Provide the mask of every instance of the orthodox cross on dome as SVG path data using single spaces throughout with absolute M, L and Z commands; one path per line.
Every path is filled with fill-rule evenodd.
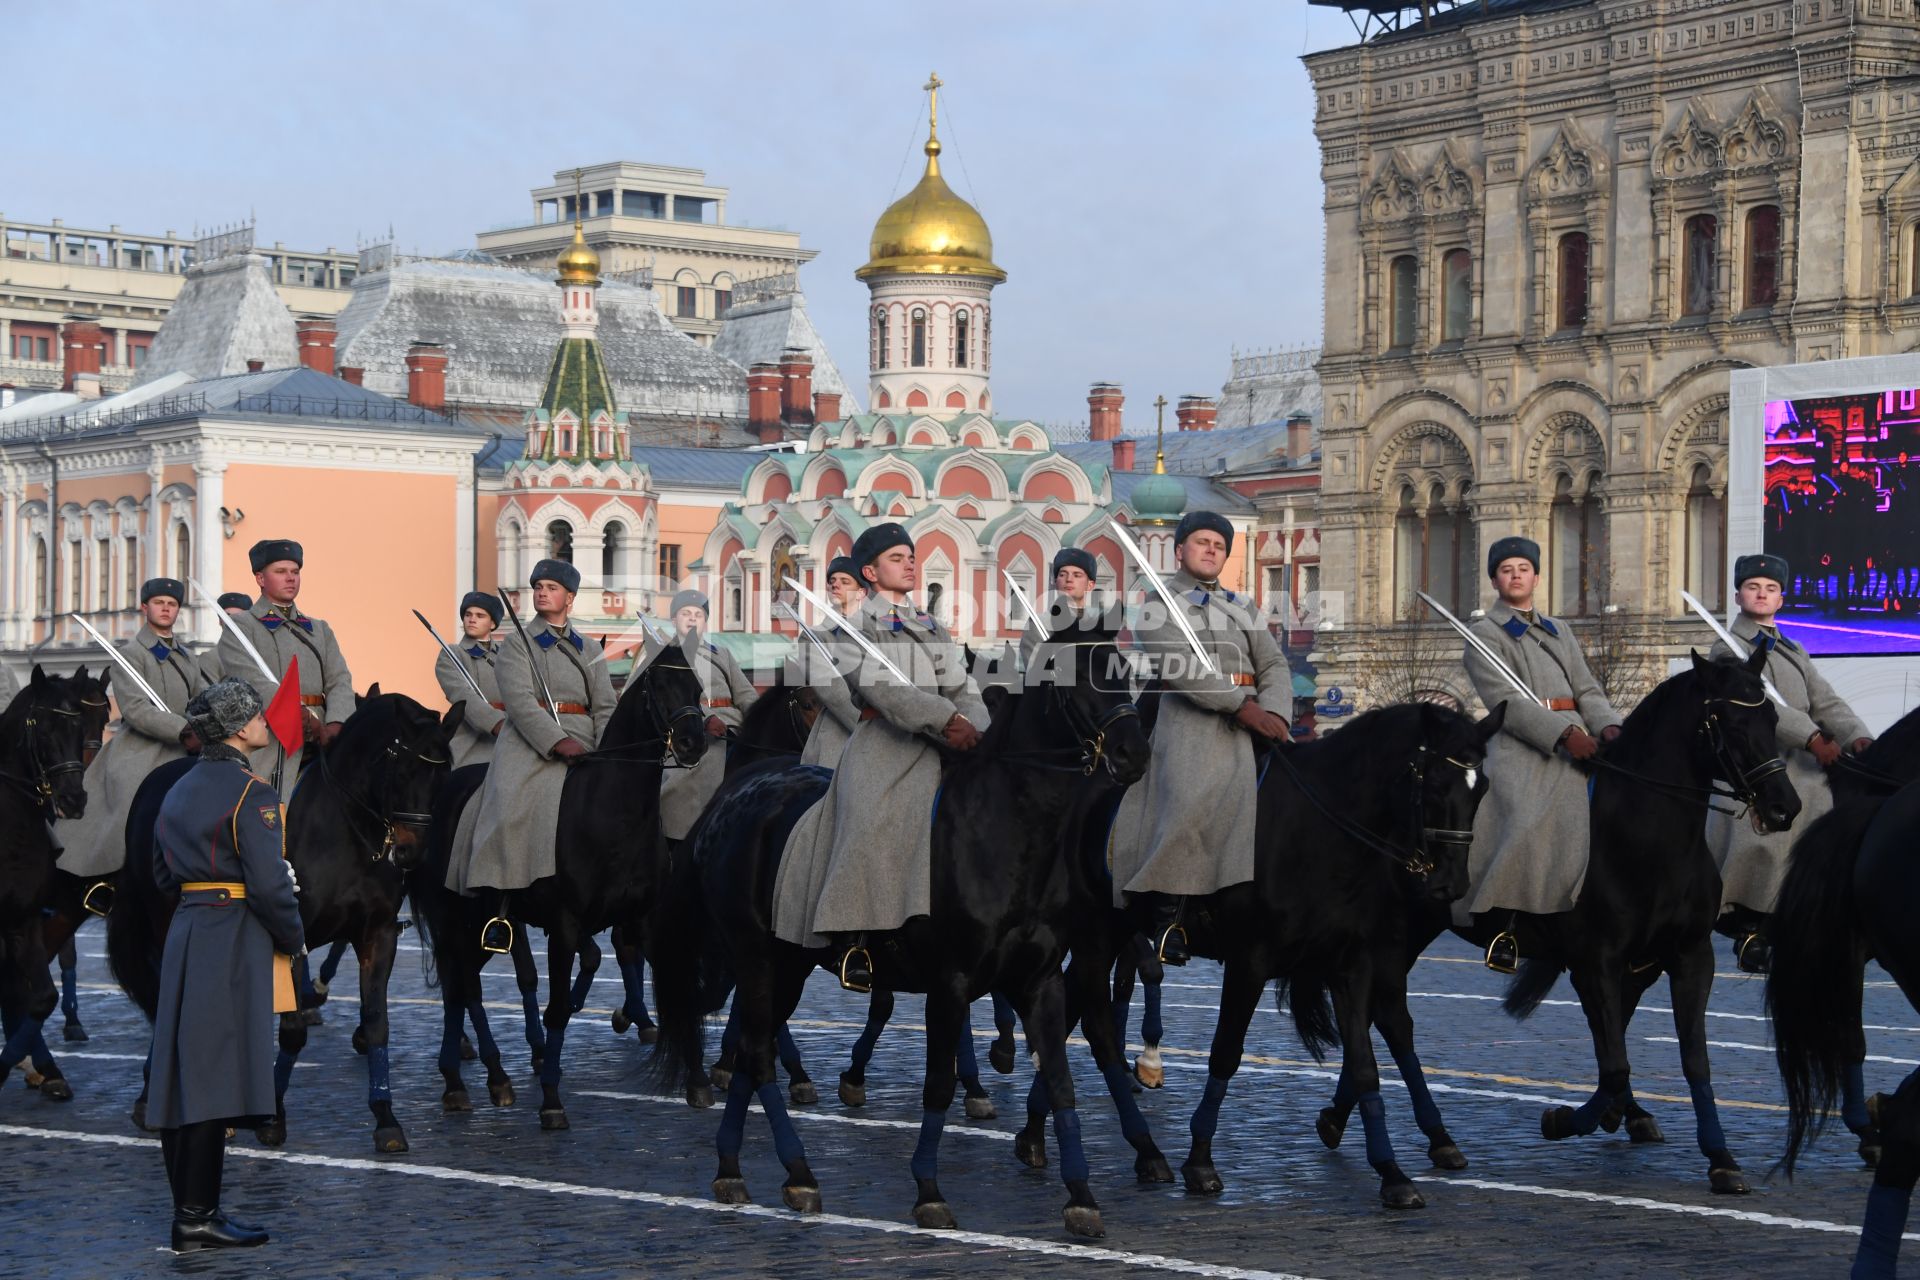
M 939 88 L 944 86 L 937 73 L 930 72 L 929 81 L 922 87 L 929 95 L 929 131 L 931 137 L 937 128 L 937 93 Z
M 1163 394 L 1158 396 L 1154 402 L 1156 410 L 1156 457 L 1155 474 L 1165 475 L 1164 456 L 1164 409 L 1168 403 Z

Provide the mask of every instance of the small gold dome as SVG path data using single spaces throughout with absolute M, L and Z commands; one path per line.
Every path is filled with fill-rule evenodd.
M 557 257 L 558 282 L 563 285 L 584 285 L 597 286 L 600 282 L 599 276 L 601 263 L 598 254 L 586 244 L 581 225 L 576 221 L 572 243 Z
M 941 176 L 938 159 L 942 146 L 931 131 L 925 147 L 928 162 L 922 179 L 908 194 L 890 206 L 875 224 L 870 243 L 870 261 L 854 273 L 859 280 L 890 273 L 978 276 L 1004 282 L 1007 273 L 992 262 L 992 240 L 987 224 L 975 208 L 954 193 Z

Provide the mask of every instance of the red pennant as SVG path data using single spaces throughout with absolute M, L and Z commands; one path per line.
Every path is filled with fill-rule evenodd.
M 267 725 L 286 752 L 290 754 L 300 747 L 304 739 L 298 660 L 296 656 L 290 659 L 287 670 L 275 694 L 264 710 L 263 715 Z

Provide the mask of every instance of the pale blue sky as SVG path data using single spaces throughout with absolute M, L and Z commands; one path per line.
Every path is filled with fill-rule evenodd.
M 0 17 L 14 102 L 33 105 L 36 128 L 10 130 L 0 154 L 0 211 L 17 219 L 178 233 L 256 212 L 260 239 L 302 249 L 348 247 L 393 225 L 402 251 L 470 248 L 475 231 L 525 215 L 529 190 L 563 167 L 621 159 L 698 167 L 730 191 L 729 220 L 795 228 L 820 255 L 802 274 L 811 311 L 848 379 L 865 389 L 864 288 L 854 281 L 876 215 L 917 178 L 927 71 L 941 73 L 946 176 L 988 218 L 1008 281 L 995 294 L 996 409 L 1048 421 L 1084 421 L 1087 384 L 1105 378 L 1126 386 L 1128 428 L 1151 430 L 1155 394 L 1218 393 L 1232 350 L 1318 342 L 1321 316 L 1322 223 L 1311 92 L 1299 54 L 1353 41 L 1344 16 L 1291 0 L 1190 3 L 748 4 L 256 3 L 90 4 L 83 24 L 57 5 L 10 5 Z

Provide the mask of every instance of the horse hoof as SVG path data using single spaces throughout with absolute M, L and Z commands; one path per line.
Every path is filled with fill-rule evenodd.
M 1047 1167 L 1047 1156 L 1043 1137 L 1032 1137 L 1024 1130 L 1015 1136 L 1015 1153 L 1018 1160 L 1029 1168 L 1040 1169 Z
M 570 1128 L 567 1115 L 563 1108 L 543 1108 L 539 1114 L 540 1127 L 544 1131 L 562 1131 Z
M 997 1118 L 997 1110 L 990 1097 L 969 1095 L 965 1098 L 964 1107 L 967 1118 L 974 1120 L 990 1120 Z
M 1337 1149 L 1343 1139 L 1346 1122 L 1332 1106 L 1321 1110 L 1316 1125 L 1316 1132 L 1323 1144 L 1329 1149 Z
M 324 1025 L 324 1016 L 318 1007 L 299 1011 L 295 1016 L 300 1026 L 313 1027 Z
M 369 1045 L 364 1026 L 357 1026 L 352 1036 L 352 1046 L 356 1054 L 364 1056 L 368 1053 Z
M 624 1035 L 632 1024 L 632 1020 L 628 1017 L 623 1009 L 615 1009 L 611 1016 L 611 1023 L 612 1029 L 616 1036 Z
M 657 1043 L 659 1039 L 659 1028 L 651 1023 L 639 1024 L 637 1032 L 637 1038 L 640 1045 L 651 1046 Z
M 1869 1168 L 1877 1168 L 1880 1162 L 1882 1151 L 1881 1141 L 1877 1132 L 1862 1136 L 1858 1146 L 1858 1155 Z
M 1624 1110 L 1616 1104 L 1609 1107 L 1602 1115 L 1599 1122 L 1600 1127 L 1609 1134 L 1617 1132 L 1624 1118 Z
M 30 1067 L 23 1072 L 23 1081 L 26 1088 L 31 1089 L 39 1089 L 45 1081 L 46 1077 Z
M 1718 1194 L 1744 1195 L 1749 1193 L 1750 1189 L 1741 1171 L 1736 1168 L 1712 1168 L 1710 1172 L 1710 1186 L 1713 1193 Z
M 1425 1202 L 1414 1183 L 1410 1181 L 1382 1185 L 1380 1192 L 1382 1202 L 1387 1208 L 1404 1210 L 1425 1208 Z
M 1224 1184 L 1215 1167 L 1209 1164 L 1197 1165 L 1191 1163 L 1182 1166 L 1182 1173 L 1185 1189 L 1191 1193 L 1201 1195 L 1217 1195 L 1223 1191 Z
M 1430 1161 L 1435 1168 L 1450 1171 L 1460 1171 L 1469 1168 L 1469 1161 L 1455 1144 L 1448 1142 L 1433 1145 L 1429 1149 Z
M 724 1177 L 715 1179 L 712 1184 L 713 1195 L 717 1202 L 730 1205 L 743 1205 L 751 1203 L 744 1178 L 738 1177 Z
M 709 1073 L 709 1078 L 714 1089 L 724 1092 L 729 1088 L 733 1072 L 715 1067 Z
M 819 1214 L 822 1210 L 822 1202 L 820 1190 L 817 1186 L 784 1186 L 782 1190 L 782 1198 L 787 1207 L 797 1213 L 810 1214 Z
M 686 1092 L 686 1102 L 692 1109 L 709 1109 L 714 1106 L 715 1100 L 713 1089 L 709 1086 L 704 1084 L 689 1087 Z
M 1627 1120 L 1626 1127 L 1630 1140 L 1635 1144 L 1664 1143 L 1666 1139 L 1656 1120 L 1650 1115 L 1638 1115 Z
M 1016 1055 L 1012 1042 L 995 1039 L 990 1045 L 988 1053 L 990 1064 L 997 1073 L 1004 1075 L 1011 1075 L 1015 1069 Z
M 789 1099 L 791 1104 L 797 1106 L 810 1106 L 819 1103 L 817 1088 L 811 1080 L 791 1082 L 789 1090 Z
M 1084 1238 L 1103 1238 L 1105 1234 L 1104 1226 L 1099 1209 L 1091 1206 L 1070 1205 L 1065 1208 L 1064 1217 L 1066 1230 L 1071 1235 Z
M 74 1095 L 71 1085 L 62 1077 L 49 1077 L 44 1080 L 40 1089 L 43 1099 L 51 1101 L 61 1102 L 73 1100 Z
M 330 994 L 330 983 L 325 979 L 316 977 L 311 984 L 315 1007 L 326 1002 Z
M 450 1114 L 471 1112 L 473 1107 L 470 1095 L 464 1088 L 457 1090 L 449 1090 L 443 1094 L 442 1103 L 444 1113 Z
M 258 1140 L 265 1146 L 275 1148 L 284 1146 L 287 1138 L 287 1131 L 284 1119 L 276 1118 L 262 1124 L 256 1128 L 255 1133 Z
M 1143 1184 L 1154 1183 L 1171 1183 L 1175 1180 L 1172 1171 L 1164 1155 L 1156 1151 L 1150 1154 L 1144 1154 L 1136 1157 L 1135 1168 L 1137 1181 Z
M 477 1053 L 470 1039 L 464 1034 L 460 1037 L 458 1052 L 461 1060 L 470 1062 L 477 1060 Z
M 957 1222 L 948 1204 L 943 1201 L 930 1201 L 915 1205 L 913 1212 L 913 1216 L 916 1226 L 927 1229 L 957 1229 Z
M 136 1100 L 130 1114 L 130 1118 L 135 1127 L 144 1132 L 149 1130 L 146 1119 L 147 1113 L 146 1099 L 143 1097 Z
M 855 1084 L 843 1073 L 839 1084 L 838 1095 L 843 1105 L 852 1108 L 864 1107 L 866 1100 L 866 1092 L 864 1084 Z
M 1163 1086 L 1165 1077 L 1163 1066 L 1146 1063 L 1142 1060 L 1136 1060 L 1133 1066 L 1133 1076 L 1143 1088 L 1157 1090 Z
M 1541 1119 L 1541 1133 L 1546 1140 L 1557 1141 L 1576 1136 L 1575 1113 L 1571 1107 L 1560 1106 L 1543 1111 Z
M 89 1037 L 83 1025 L 76 1021 L 67 1023 L 63 1026 L 63 1038 L 68 1042 L 80 1043 L 89 1041 Z
M 395 1154 L 406 1153 L 410 1149 L 402 1129 L 397 1126 L 376 1128 L 373 1140 L 375 1152 L 382 1154 Z
M 510 1080 L 504 1079 L 497 1082 L 489 1082 L 488 1088 L 491 1101 L 497 1107 L 505 1107 L 514 1105 L 516 1101 L 516 1093 Z

